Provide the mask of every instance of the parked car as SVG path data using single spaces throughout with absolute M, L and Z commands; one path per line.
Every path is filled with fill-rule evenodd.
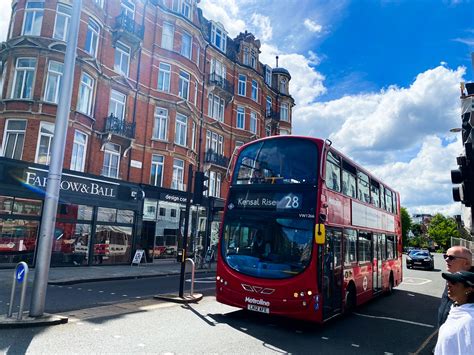
M 413 250 L 407 255 L 406 260 L 406 264 L 407 268 L 418 268 L 416 267 L 423 268 L 429 270 L 433 270 L 434 268 L 434 259 L 430 252 L 427 250 Z

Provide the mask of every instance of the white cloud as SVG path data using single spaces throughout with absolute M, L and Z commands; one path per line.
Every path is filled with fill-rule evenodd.
M 8 29 L 11 13 L 11 2 L 5 1 L 0 5 L 0 42 L 5 41 L 8 33 Z
M 316 33 L 320 33 L 322 30 L 322 26 L 311 20 L 307 18 L 304 20 L 304 24 L 307 29 L 312 32 Z
M 207 0 L 202 2 L 198 5 L 202 10 L 205 17 L 210 20 L 219 21 L 228 32 L 229 36 L 233 38 L 246 29 L 246 25 L 239 15 L 239 6 L 236 4 L 242 5 L 246 1 L 226 0 Z
M 456 167 L 456 157 L 462 149 L 460 142 L 456 137 L 449 133 L 449 129 L 460 125 L 459 83 L 465 73 L 465 67 L 452 70 L 442 65 L 419 74 L 408 88 L 401 88 L 393 86 L 375 93 L 348 96 L 322 103 L 298 103 L 293 113 L 293 133 L 308 135 L 324 138 L 328 137 L 333 141 L 333 145 L 380 177 L 385 182 L 400 192 L 403 205 L 415 212 L 437 212 L 442 205 L 444 210 L 459 212 L 460 204 L 452 202 L 451 191 L 450 170 Z M 421 209 L 416 210 L 418 205 Z
M 256 29 L 254 35 L 262 41 L 268 41 L 272 39 L 272 28 L 270 20 L 270 18 L 266 16 L 264 16 L 260 14 L 254 13 L 251 18 L 251 22 Z

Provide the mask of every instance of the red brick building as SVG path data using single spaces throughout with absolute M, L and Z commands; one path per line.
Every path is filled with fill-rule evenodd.
M 127 256 L 114 262 L 126 262 L 137 243 L 157 252 L 171 251 L 182 215 L 179 203 L 187 187 L 188 167 L 202 171 L 209 177 L 205 207 L 208 211 L 225 196 L 228 186 L 226 175 L 229 160 L 237 147 L 251 140 L 270 135 L 291 133 L 291 110 L 295 102 L 289 93 L 290 73 L 282 68 L 272 68 L 259 62 L 260 43 L 251 33 L 245 32 L 231 40 L 220 23 L 204 18 L 196 0 L 83 0 L 71 108 L 69 119 L 64 165 L 71 175 L 93 177 L 116 186 L 127 185 L 136 201 L 136 191 L 143 190 L 146 198 L 132 207 L 131 231 L 126 233 Z M 45 165 L 49 163 L 68 29 L 71 17 L 72 1 L 40 0 L 34 1 L 14 0 L 8 38 L 0 47 L 0 132 L 1 154 L 4 158 Z M 92 263 L 98 247 L 100 216 L 114 214 L 116 226 L 127 227 L 119 224 L 120 201 L 111 201 L 111 205 L 103 206 L 98 202 L 82 205 L 91 207 L 93 217 L 88 230 L 86 257 L 81 263 Z M 197 206 L 191 224 L 196 231 L 211 230 L 212 211 L 203 212 Z M 15 205 L 16 198 L 8 194 L 9 187 L 5 185 L 0 198 Z M 0 221 L 4 235 L 11 234 L 12 226 Z M 3 214 L 14 215 L 14 211 L 5 209 Z M 78 233 L 73 225 L 71 234 Z M 175 198 L 164 199 L 166 194 Z

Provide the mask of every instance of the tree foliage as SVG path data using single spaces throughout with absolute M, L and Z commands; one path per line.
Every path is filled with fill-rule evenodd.
M 411 228 L 412 224 L 412 220 L 408 212 L 405 207 L 401 207 L 401 211 L 400 209 L 401 214 L 402 234 L 403 246 L 407 246 L 408 244 L 408 234 Z
M 451 237 L 459 238 L 460 234 L 456 223 L 454 219 L 446 217 L 438 213 L 432 219 L 428 228 L 428 233 L 431 239 L 444 249 L 449 248 L 451 241 Z

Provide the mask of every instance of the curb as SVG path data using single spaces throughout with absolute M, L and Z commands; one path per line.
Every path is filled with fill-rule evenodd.
M 5 328 L 22 328 L 31 327 L 46 326 L 64 324 L 68 323 L 68 317 L 51 314 L 44 313 L 43 316 L 36 318 L 28 316 L 28 312 L 25 312 L 26 317 L 19 321 L 16 317 L 8 318 L 4 315 L 0 316 L 0 329 Z
M 126 276 L 106 277 L 86 279 L 72 279 L 61 281 L 48 281 L 48 285 L 54 285 L 58 286 L 65 285 L 69 285 L 85 283 L 102 282 L 107 281 L 139 279 L 150 278 L 163 277 L 175 275 L 180 275 L 180 272 L 168 272 L 170 273 L 165 273 L 146 275 L 134 275 Z M 200 274 L 206 273 L 215 272 L 215 270 L 196 270 L 195 273 Z

